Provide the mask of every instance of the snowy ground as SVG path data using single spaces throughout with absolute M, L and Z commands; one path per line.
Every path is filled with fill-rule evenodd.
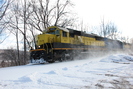
M 109 89 L 133 89 L 133 56 L 128 55 L 124 54 L 117 54 L 113 55 L 110 55 L 105 57 L 99 58 L 88 58 L 80 60 L 77 60 L 65 62 L 59 62 L 51 64 L 32 65 L 20 66 L 16 67 L 0 68 L 0 89 Z

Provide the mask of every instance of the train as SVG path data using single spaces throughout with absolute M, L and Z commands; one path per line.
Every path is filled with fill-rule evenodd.
M 46 32 L 43 33 L 36 36 L 35 48 L 31 47 L 30 52 L 30 57 L 31 63 L 45 63 L 47 62 L 52 63 L 56 61 L 61 61 L 61 62 L 65 60 L 72 60 L 82 52 L 101 52 L 114 51 L 118 50 L 129 49 L 131 48 L 131 44 L 122 42 L 118 40 L 114 40 L 107 38 L 99 36 L 95 34 L 89 34 L 83 31 L 76 30 L 68 28 L 65 28 L 57 26 L 51 26 L 49 27 L 48 27 Z

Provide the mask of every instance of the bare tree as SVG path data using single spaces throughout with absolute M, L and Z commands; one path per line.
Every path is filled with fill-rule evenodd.
M 0 4 L 0 19 L 1 21 L 3 17 L 4 17 L 7 10 L 11 1 L 12 0 L 3 0 L 1 1 L 0 2 L 3 4 Z
M 24 0 L 23 3 L 24 4 L 19 5 L 20 3 L 20 1 L 13 1 L 16 2 L 12 4 L 11 7 L 13 9 L 9 10 L 11 11 L 10 14 L 11 14 L 8 19 L 11 21 L 7 24 L 9 25 L 8 28 L 9 26 L 8 30 L 12 31 L 12 32 L 15 36 L 16 37 L 17 51 L 18 52 L 17 55 L 18 61 L 20 65 L 19 47 L 19 35 L 20 35 L 24 36 L 20 38 L 23 39 L 24 49 L 24 50 L 23 64 L 25 64 L 27 59 L 26 60 L 27 56 L 26 58 L 27 54 L 26 55 L 27 47 L 27 42 L 29 45 L 29 42 L 26 36 L 27 30 L 27 20 L 29 17 L 29 13 L 28 11 L 30 10 L 28 10 L 30 6 L 31 5 L 27 4 L 26 0 Z
M 64 26 L 70 25 L 73 23 L 71 22 L 75 19 L 69 18 L 69 20 L 67 15 L 71 13 L 67 10 L 68 8 L 68 7 L 72 5 L 69 0 L 63 0 L 65 1 L 57 0 L 52 1 L 48 0 L 36 0 L 38 1 L 32 0 L 31 4 L 32 6 L 32 13 L 33 11 L 32 15 L 28 21 L 28 25 L 29 24 L 35 28 L 36 29 L 42 32 L 47 29 L 47 27 L 51 26 L 52 25 L 59 26 L 57 25 L 61 26 L 66 27 Z M 56 2 L 53 4 L 51 3 Z
M 3 19 L 5 17 L 6 13 L 11 2 L 11 0 L 2 0 L 0 1 L 1 4 L 0 4 L 0 37 L 2 38 L 0 39 L 0 43 L 2 43 L 8 36 L 5 36 L 5 34 L 2 34 L 3 31 L 5 31 L 6 28 L 6 25 L 7 25 L 7 21 L 5 21 Z M 3 39 L 2 39 L 3 36 Z M 3 20 L 3 21 L 2 21 Z M 4 35 L 4 36 L 3 35 Z
M 56 11 L 55 11 L 55 23 L 54 24 L 56 26 L 56 25 L 62 24 L 62 23 L 64 24 L 62 21 L 63 21 L 63 18 L 65 18 L 67 16 L 68 13 L 71 13 L 66 10 L 68 8 L 68 6 L 71 6 L 74 5 L 70 2 L 70 0 L 64 0 L 64 3 L 62 5 L 61 0 L 57 0 L 57 2 L 56 2 Z M 69 18 L 69 20 L 66 19 L 66 22 L 65 23 L 66 23 L 66 25 L 68 25 L 67 21 L 70 23 L 72 19 Z M 64 19 L 65 20 L 65 19 Z
M 101 22 L 99 35 L 101 35 L 101 36 L 113 39 L 117 39 L 118 33 L 117 35 L 118 31 L 117 28 L 114 23 L 110 22 L 109 23 L 105 23 L 104 18 Z
M 122 36 L 121 38 L 121 42 L 122 41 L 126 43 L 131 43 L 129 41 L 129 37 L 127 36 L 128 37 Z
M 24 5 L 23 10 L 23 21 L 24 31 L 23 35 L 24 37 L 24 64 L 26 64 L 26 56 L 27 58 L 26 51 L 26 28 L 27 30 L 26 26 L 27 16 L 26 17 L 27 9 L 27 2 L 26 1 L 28 0 L 24 0 L 24 4 L 23 7 Z
M 15 3 L 17 4 L 13 4 L 12 7 L 13 7 L 12 12 L 13 16 L 12 14 L 12 18 L 10 18 L 10 23 L 9 24 L 10 28 L 7 30 L 10 30 L 12 34 L 13 33 L 15 35 L 16 39 L 17 51 L 17 55 L 16 53 L 17 57 L 17 61 L 20 66 L 20 61 L 19 48 L 19 36 L 18 38 L 19 32 L 19 28 L 20 30 L 19 25 L 19 20 L 20 22 L 19 15 L 19 6 L 17 2 Z
M 27 43 L 29 43 L 29 41 L 28 41 L 26 36 L 27 30 L 27 21 L 29 18 L 30 14 L 29 10 L 30 6 L 29 2 L 26 0 L 22 0 L 22 4 L 21 9 L 22 7 L 21 11 L 23 11 L 19 13 L 22 19 L 21 22 L 22 20 L 23 25 L 23 29 L 17 29 L 22 33 L 23 37 L 24 51 L 23 63 L 26 64 L 26 59 L 27 61 L 26 57 L 27 59 L 27 53 L 26 55 L 27 49 Z
M 106 27 L 108 33 L 107 37 L 113 39 L 118 39 L 118 35 L 119 33 L 116 26 L 115 27 L 114 23 L 111 22 L 107 24 Z
M 104 37 L 106 37 L 107 32 L 106 31 L 105 26 L 104 17 L 103 20 L 101 22 L 100 31 L 100 35 Z

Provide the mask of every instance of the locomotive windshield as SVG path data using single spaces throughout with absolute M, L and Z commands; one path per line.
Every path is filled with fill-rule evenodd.
M 57 28 L 53 29 L 55 28 L 50 28 L 48 32 L 46 33 L 49 34 L 59 35 L 59 30 L 54 30 Z
M 48 30 L 52 31 L 56 30 L 56 28 L 51 28 Z

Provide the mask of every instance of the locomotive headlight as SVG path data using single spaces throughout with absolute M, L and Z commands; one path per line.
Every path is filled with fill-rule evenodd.
M 32 46 L 31 48 L 30 46 L 30 50 L 33 50 Z

